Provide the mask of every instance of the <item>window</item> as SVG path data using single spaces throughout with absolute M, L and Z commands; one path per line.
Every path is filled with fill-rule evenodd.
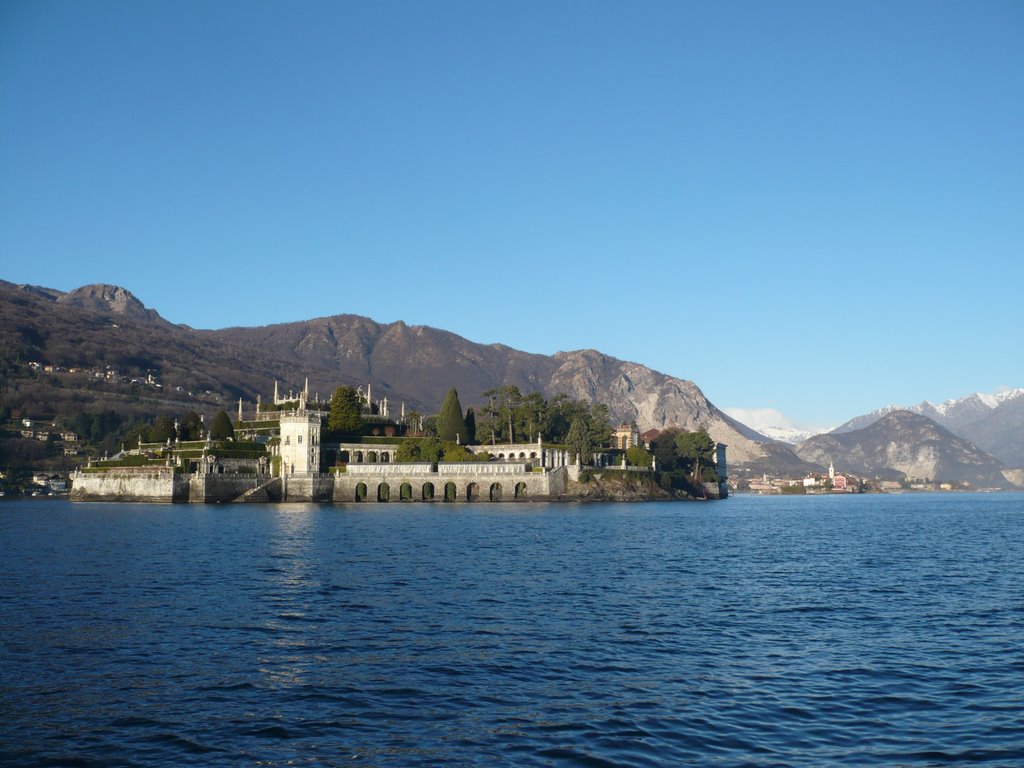
M 302 435 L 299 435 L 297 438 L 297 442 L 298 444 L 302 444 Z

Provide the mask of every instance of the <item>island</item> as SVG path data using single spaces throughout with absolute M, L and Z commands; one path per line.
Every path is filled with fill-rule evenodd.
M 326 403 L 309 395 L 308 378 L 304 389 L 281 394 L 276 382 L 270 403 L 259 397 L 247 412 L 242 398 L 234 421 L 222 410 L 206 425 L 205 418 L 192 412 L 179 421 L 160 416 L 145 430 L 140 430 L 133 446 L 77 469 L 71 476 L 71 500 L 220 503 L 245 502 L 472 502 L 715 499 L 726 498 L 726 445 L 713 442 L 706 432 L 663 431 L 655 442 L 643 444 L 635 423 L 609 426 L 607 407 L 557 397 L 548 402 L 538 392 L 523 396 L 515 386 L 486 391 L 487 402 L 477 411 L 462 409 L 455 388 L 450 389 L 437 415 L 425 417 L 402 406 L 396 415 L 386 398 L 374 400 L 371 388 L 339 386 Z

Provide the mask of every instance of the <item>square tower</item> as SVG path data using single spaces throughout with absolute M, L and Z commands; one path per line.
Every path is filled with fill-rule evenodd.
M 320 464 L 320 440 L 321 420 L 318 414 L 301 411 L 280 416 L 280 455 L 282 459 L 282 474 L 305 475 L 318 473 Z

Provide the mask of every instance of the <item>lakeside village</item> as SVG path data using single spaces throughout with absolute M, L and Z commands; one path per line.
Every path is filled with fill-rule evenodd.
M 706 432 L 665 431 L 645 447 L 635 423 L 610 427 L 607 407 L 557 396 L 548 402 L 538 393 L 523 396 L 516 387 L 503 387 L 484 393 L 487 403 L 478 410 L 463 410 L 454 388 L 448 392 L 437 415 L 425 417 L 404 407 L 393 417 L 387 398 L 374 400 L 371 387 L 337 387 L 328 403 L 309 396 L 308 381 L 302 391 L 280 395 L 276 384 L 271 404 L 258 399 L 249 411 L 240 399 L 234 421 L 222 410 L 209 422 L 192 412 L 179 422 L 162 416 L 114 455 L 91 461 L 71 474 L 68 484 L 72 500 L 171 502 L 382 502 L 685 499 L 717 499 L 726 497 L 726 446 L 713 442 Z

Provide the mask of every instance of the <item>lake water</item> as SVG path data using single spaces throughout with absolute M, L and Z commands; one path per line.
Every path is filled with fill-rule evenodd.
M 4 765 L 525 766 L 685 765 L 756 766 L 1024 764 L 1024 495 L 911 495 L 777 498 L 737 497 L 718 503 L 547 505 L 173 506 L 22 501 L 0 503 L 0 760 Z

